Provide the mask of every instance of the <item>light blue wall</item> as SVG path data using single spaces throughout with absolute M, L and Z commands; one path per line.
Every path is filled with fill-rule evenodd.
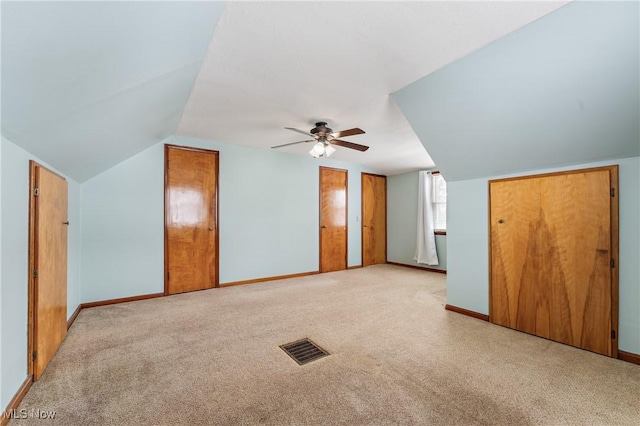
M 164 245 L 163 226 L 164 220 L 163 191 L 163 144 L 159 143 L 85 182 L 82 187 L 82 243 L 83 255 L 81 271 L 82 301 L 85 302 L 163 292 L 163 249 Z
M 0 407 L 4 408 L 27 377 L 27 371 L 28 269 L 28 228 L 29 206 L 29 160 L 33 159 L 49 169 L 48 165 L 3 137 L 2 141 L 1 172 L 2 226 L 1 243 L 1 276 L 2 286 L 0 290 L 1 298 L 1 339 L 0 344 L 2 388 Z M 80 303 L 79 273 L 80 253 L 80 212 L 79 207 L 80 185 L 67 177 L 69 192 L 69 217 L 70 223 L 68 245 L 68 297 L 67 319 L 71 316 Z
M 489 243 L 488 230 L 488 181 L 513 175 L 500 175 L 486 178 L 448 182 L 448 242 L 449 266 L 447 280 L 449 304 L 481 313 L 488 314 L 488 293 L 489 289 L 488 274 Z M 525 174 L 533 174 L 614 164 L 619 164 L 620 249 L 619 254 L 619 349 L 633 353 L 640 354 L 640 270 L 638 263 L 640 256 L 640 156 L 612 161 L 576 165 L 571 167 L 536 170 Z
M 68 187 L 68 218 L 69 222 L 68 233 L 67 296 L 67 318 L 70 318 L 81 303 L 81 259 L 82 255 L 81 240 L 81 230 L 82 226 L 81 209 L 81 195 L 82 197 L 81 185 L 67 177 Z
M 640 127 L 637 120 L 640 115 L 640 1 L 575 1 L 394 93 L 394 98 L 439 169 L 449 182 L 524 171 L 640 155 Z
M 418 186 L 419 176 L 417 172 L 401 174 L 387 177 L 387 261 L 416 266 L 447 270 L 447 236 L 436 235 L 436 247 L 438 255 L 439 266 L 419 264 L 414 260 L 417 232 Z
M 2 282 L 2 214 L 2 201 L 1 190 L 0 192 L 0 409 L 3 410 L 6 406 L 4 398 L 3 400 L 2 370 L 2 342 L 3 344 L 2 335 L 3 337 L 2 328 L 3 321 L 2 310 L 2 299 L 3 301 L 2 292 L 3 287 Z M 2 147 L 4 145 L 0 139 L 0 191 L 2 188 Z
M 86 302 L 163 292 L 164 186 L 164 143 L 218 150 L 220 154 L 219 187 L 220 283 L 307 272 L 318 270 L 319 255 L 318 248 L 319 165 L 348 169 L 349 266 L 361 265 L 360 200 L 360 173 L 373 171 L 355 165 L 326 160 L 320 160 L 276 152 L 176 136 L 163 141 L 83 184 L 82 209 L 82 244 L 83 248 L 82 271 L 82 299 Z
M 476 179 L 465 181 L 447 181 L 447 236 L 448 248 L 447 298 L 449 304 L 482 313 L 488 314 L 488 235 L 487 229 L 488 223 L 488 192 L 487 185 L 488 179 Z

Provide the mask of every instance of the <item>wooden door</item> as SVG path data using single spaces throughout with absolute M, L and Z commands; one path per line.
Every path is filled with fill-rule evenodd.
M 495 181 L 490 181 L 490 221 L 491 249 L 490 320 L 495 323 L 609 356 L 617 356 L 618 287 L 616 262 L 618 248 L 617 166 Z
M 218 287 L 218 152 L 193 148 L 165 145 L 165 294 L 172 294 Z
M 29 351 L 31 355 L 29 364 L 34 380 L 38 380 L 59 348 L 66 335 L 67 329 L 67 275 L 68 193 L 67 180 L 32 161 L 30 165 L 31 173 L 30 222 L 30 264 L 31 280 L 29 301 L 31 325 L 29 329 L 31 334 Z
M 361 184 L 362 195 L 362 266 L 367 266 L 375 264 L 386 263 L 386 176 L 362 173 L 362 186 Z
M 320 167 L 320 272 L 329 272 L 347 269 L 347 170 Z

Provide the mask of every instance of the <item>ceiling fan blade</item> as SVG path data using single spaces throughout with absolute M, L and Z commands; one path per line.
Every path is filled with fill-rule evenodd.
M 332 141 L 331 139 L 331 144 L 332 144 L 352 149 L 357 150 L 363 152 L 369 149 L 369 147 L 367 146 L 362 145 L 350 142 L 337 139 L 333 139 Z
M 308 132 L 294 128 L 289 127 L 285 127 L 285 129 L 289 130 L 303 134 L 307 136 L 311 136 L 312 135 Z
M 356 135 L 363 134 L 366 132 L 359 128 L 353 128 L 351 129 L 335 132 L 330 135 L 334 137 L 334 138 L 338 138 L 343 137 Z
M 307 140 L 294 142 L 280 145 L 271 147 L 272 149 L 279 148 L 292 145 L 303 143 L 314 142 L 317 140 L 313 139 L 311 140 Z

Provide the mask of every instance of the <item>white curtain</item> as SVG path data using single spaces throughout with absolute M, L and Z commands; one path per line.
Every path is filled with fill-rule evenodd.
M 431 204 L 432 198 L 432 176 L 430 172 L 424 171 L 419 171 L 419 178 L 418 209 L 417 234 L 417 241 L 414 259 L 419 263 L 430 265 L 438 265 L 439 262 L 436 249 L 433 218 L 433 212 Z

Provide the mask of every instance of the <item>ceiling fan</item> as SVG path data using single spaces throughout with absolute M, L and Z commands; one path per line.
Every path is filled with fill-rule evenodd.
M 285 127 L 286 129 L 312 137 L 313 139 L 306 140 L 289 143 L 271 147 L 273 149 L 302 143 L 317 142 L 309 152 L 313 157 L 317 158 L 325 156 L 328 157 L 337 150 L 332 146 L 335 145 L 357 150 L 363 152 L 369 149 L 369 147 L 362 145 L 338 139 L 340 137 L 357 135 L 366 133 L 362 129 L 356 128 L 335 132 L 327 126 L 327 122 L 317 122 L 316 127 L 307 132 L 295 128 Z

